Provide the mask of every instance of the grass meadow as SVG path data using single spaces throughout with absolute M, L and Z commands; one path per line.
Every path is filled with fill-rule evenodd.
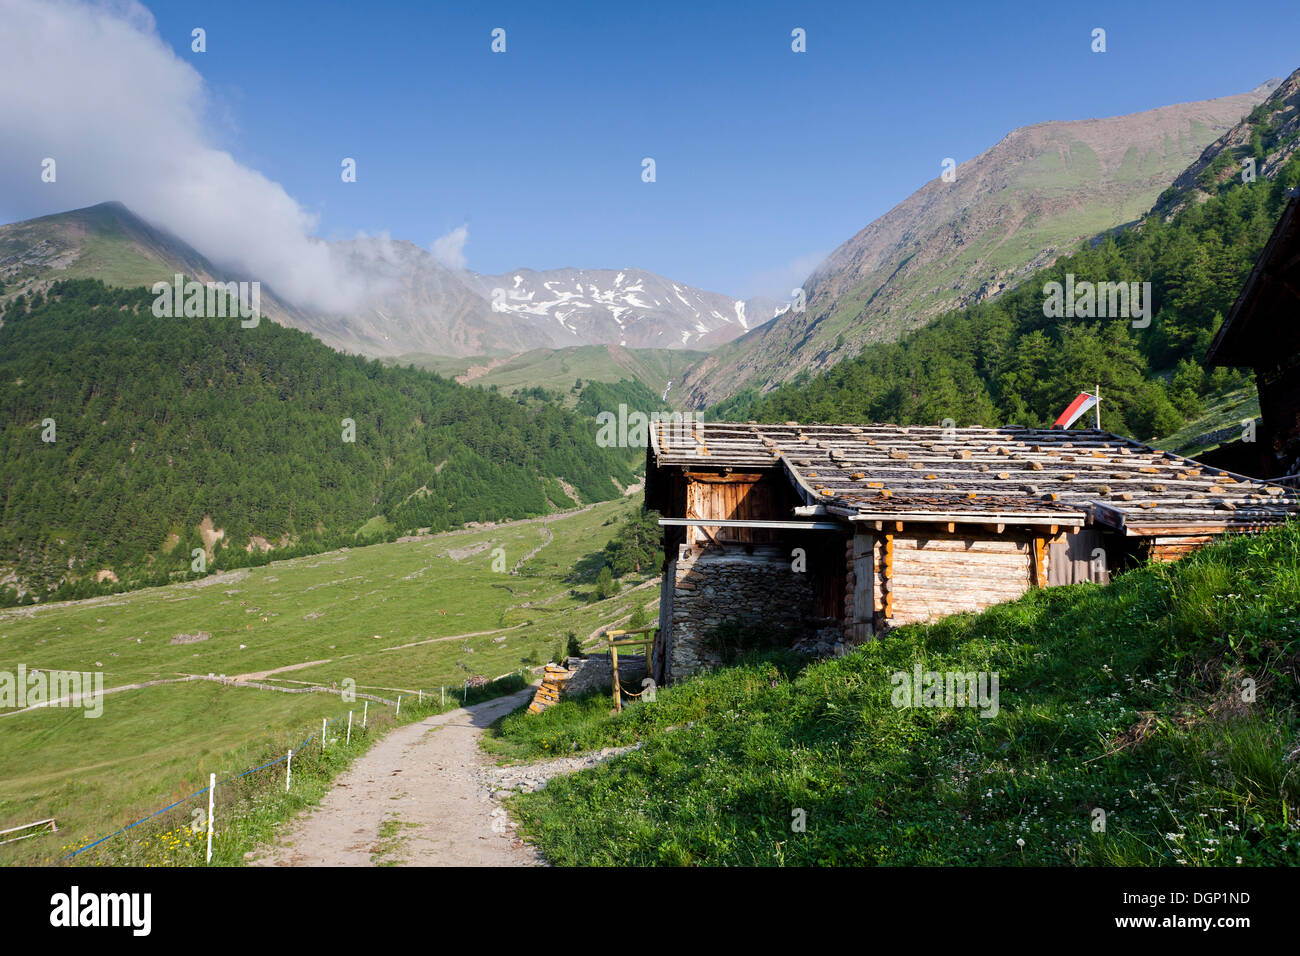
M 640 499 L 629 498 L 558 516 L 309 556 L 180 584 L 75 602 L 0 611 L 0 669 L 103 671 L 105 689 L 196 675 L 247 676 L 271 686 L 344 688 L 352 680 L 357 692 L 391 700 L 403 694 L 402 720 L 441 709 L 443 686 L 451 708 L 469 677 L 496 677 L 547 662 L 572 630 L 582 639 L 658 598 L 653 581 L 629 582 L 614 598 L 592 602 L 592 582 L 571 579 L 570 569 L 604 546 L 620 517 L 640 507 Z M 0 847 L 0 863 L 53 862 L 69 846 L 94 840 L 206 786 L 209 773 L 232 774 L 274 758 L 320 728 L 321 718 L 343 718 L 353 709 L 356 732 L 364 702 L 347 703 L 335 693 L 286 693 L 194 679 L 105 694 L 102 716 L 89 720 L 79 708 L 51 707 L 0 716 L 0 829 L 54 816 L 60 832 Z M 388 718 L 393 706 L 370 702 L 371 729 Z M 178 635 L 210 635 L 195 643 L 171 643 Z M 322 788 L 335 766 L 332 759 L 321 768 Z M 423 690 L 423 708 L 412 707 Z

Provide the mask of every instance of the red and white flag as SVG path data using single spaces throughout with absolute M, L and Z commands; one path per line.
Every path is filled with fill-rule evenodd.
M 1053 424 L 1052 428 L 1059 428 L 1068 429 L 1085 413 L 1096 405 L 1099 397 L 1090 393 L 1084 392 L 1079 394 Z

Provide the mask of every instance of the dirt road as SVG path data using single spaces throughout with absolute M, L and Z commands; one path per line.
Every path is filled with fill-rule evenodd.
M 531 689 L 429 718 L 391 731 L 339 777 L 319 806 L 288 825 L 272 846 L 259 850 L 251 865 L 298 866 L 446 865 L 451 866 L 529 866 L 543 863 L 533 850 L 517 840 L 499 803 L 491 798 L 481 776 L 488 763 L 477 745 L 484 728 L 531 698 L 535 691 Z

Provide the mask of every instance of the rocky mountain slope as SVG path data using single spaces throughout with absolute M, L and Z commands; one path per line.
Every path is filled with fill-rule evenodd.
M 320 335 L 324 341 L 344 350 L 374 356 L 391 356 L 413 352 L 447 356 L 513 353 L 550 345 L 549 329 L 515 321 L 513 316 L 493 312 L 486 299 L 471 286 L 468 274 L 447 267 L 427 250 L 408 241 L 366 238 L 334 242 L 330 250 L 337 269 L 364 286 L 362 305 L 345 313 L 313 316 L 313 335 L 324 325 L 333 338 Z
M 818 372 L 854 355 L 867 343 L 893 340 L 945 312 L 1000 293 L 1084 240 L 1139 218 L 1202 151 L 1271 93 L 1279 81 L 1270 81 L 1247 93 L 1111 118 L 1037 124 L 1014 130 L 989 150 L 957 167 L 954 182 L 934 179 L 837 249 L 804 284 L 808 304 L 717 350 L 690 371 L 683 385 L 692 406 L 709 405 L 751 385 L 765 391 L 805 369 Z
M 1189 202 L 1201 202 L 1215 194 L 1227 183 L 1240 180 L 1246 182 L 1252 170 L 1256 181 L 1275 178 L 1277 172 L 1300 147 L 1300 69 L 1278 86 L 1243 119 L 1207 147 L 1158 199 L 1155 208 L 1167 221 Z

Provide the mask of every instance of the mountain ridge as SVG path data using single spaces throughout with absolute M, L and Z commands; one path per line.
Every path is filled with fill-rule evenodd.
M 635 348 L 702 349 L 725 342 L 771 319 L 780 310 L 777 302 L 761 298 L 739 299 L 686 285 L 641 269 L 519 269 L 496 276 L 454 269 L 414 242 L 384 237 L 361 237 L 328 243 L 331 267 L 355 288 L 360 304 L 343 311 L 298 307 L 263 285 L 263 313 L 273 321 L 308 332 L 339 351 L 389 359 L 413 353 L 447 356 L 515 355 L 542 348 L 606 345 Z M 224 271 L 185 241 L 140 217 L 119 202 L 111 201 L 0 226 L 0 281 L 7 283 L 10 297 L 25 289 L 43 288 L 57 278 L 98 278 L 114 286 L 129 287 L 170 280 L 178 272 L 203 282 L 253 278 Z
M 705 407 L 751 386 L 765 392 L 802 371 L 822 372 L 874 342 L 891 341 L 950 310 L 997 296 L 1077 244 L 1141 218 L 1173 180 L 1219 135 L 1238 121 L 1283 81 L 1271 80 L 1244 94 L 1160 107 L 1117 117 L 1041 122 L 1011 130 L 988 149 L 955 168 L 955 181 L 931 180 L 843 243 L 814 271 L 805 284 L 806 306 L 802 312 L 789 310 L 767 325 L 719 348 L 689 371 L 683 387 L 691 407 Z

